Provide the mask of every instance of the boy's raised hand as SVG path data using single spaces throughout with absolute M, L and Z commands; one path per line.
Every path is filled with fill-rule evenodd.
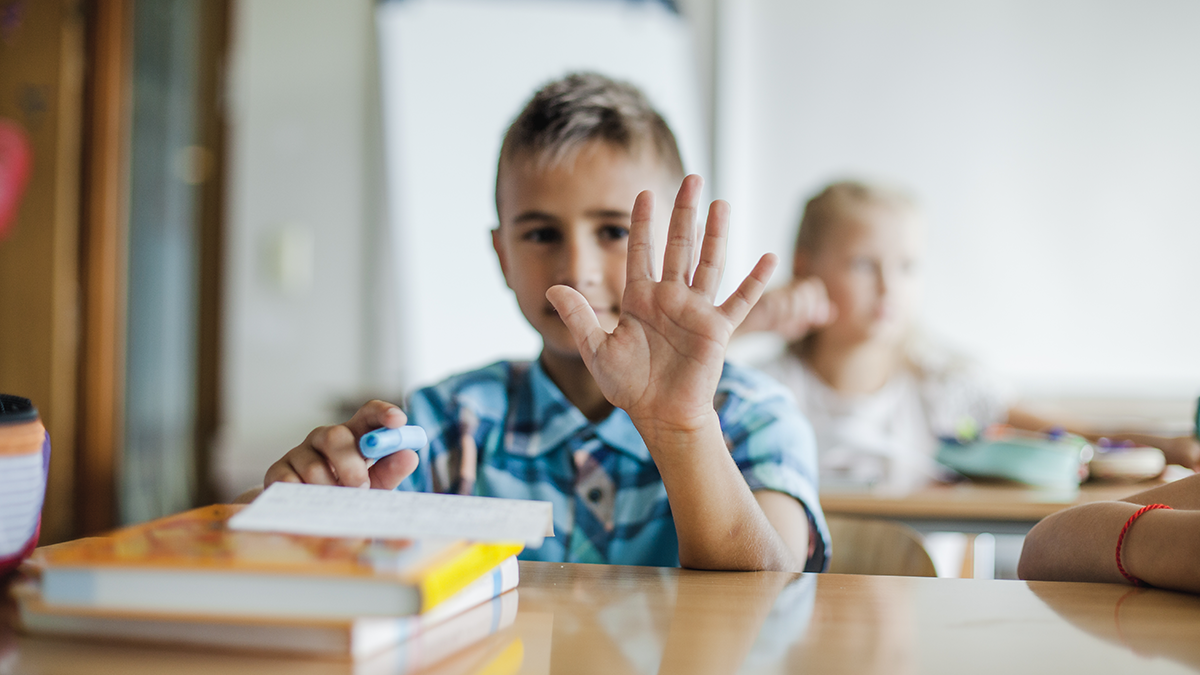
M 729 214 L 729 204 L 716 200 L 710 206 L 698 262 L 693 271 L 696 243 L 695 221 L 702 182 L 698 175 L 685 178 L 677 196 L 668 232 L 662 281 L 655 281 L 652 238 L 653 195 L 648 191 L 639 194 L 633 207 L 627 259 L 626 282 L 618 324 L 611 334 L 604 331 L 586 299 L 573 288 L 561 285 L 550 288 L 546 295 L 573 335 L 585 364 L 610 403 L 625 410 L 644 434 L 651 429 L 666 432 L 696 432 L 714 417 L 713 398 L 723 368 L 726 346 L 734 331 L 759 298 L 778 261 L 773 254 L 764 255 L 734 293 L 721 306 L 714 303 L 724 266 Z
M 315 428 L 301 444 L 291 450 L 269 468 L 264 478 L 264 487 L 278 481 L 393 490 L 417 468 L 418 455 L 413 450 L 402 450 L 370 464 L 359 451 L 358 444 L 359 438 L 370 431 L 381 427 L 396 428 L 403 426 L 407 420 L 406 416 L 396 405 L 378 400 L 373 400 L 362 406 L 349 421 L 343 424 Z

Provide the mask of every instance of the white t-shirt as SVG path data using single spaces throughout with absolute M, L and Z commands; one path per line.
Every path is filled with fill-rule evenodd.
M 940 474 L 934 458 L 941 437 L 955 436 L 966 422 L 980 429 L 1006 420 L 1012 398 L 982 373 L 950 355 L 928 351 L 911 357 L 912 365 L 897 373 L 875 392 L 862 395 L 844 395 L 831 388 L 811 368 L 790 352 L 785 352 L 760 368 L 783 383 L 794 393 L 799 406 L 814 428 L 817 441 L 821 486 L 867 486 L 901 490 L 919 486 Z

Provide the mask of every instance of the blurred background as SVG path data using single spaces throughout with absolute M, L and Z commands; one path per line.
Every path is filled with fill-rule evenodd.
M 536 86 L 573 69 L 596 69 L 641 85 L 677 132 L 688 169 L 706 175 L 708 193 L 734 205 L 729 278 L 742 276 L 765 250 L 787 259 L 803 202 L 831 179 L 858 176 L 900 183 L 920 199 L 931 223 L 921 324 L 933 336 L 981 360 L 1036 405 L 1182 433 L 1200 387 L 1200 320 L 1195 295 L 1200 286 L 1200 124 L 1200 5 L 1186 0 L 984 0 L 677 0 L 0 0 L 0 115 L 25 127 L 35 152 L 29 189 L 13 230 L 0 246 L 0 390 L 34 398 L 55 442 L 43 540 L 58 540 L 232 496 L 259 482 L 267 466 L 319 424 L 331 423 L 373 395 L 399 399 L 411 388 L 502 357 L 533 357 L 539 344 L 505 288 L 490 249 L 496 157 L 503 131 Z

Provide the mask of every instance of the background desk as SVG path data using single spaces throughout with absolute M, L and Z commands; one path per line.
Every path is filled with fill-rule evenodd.
M 1157 481 L 1136 483 L 1086 483 L 1077 490 L 1044 490 L 1015 485 L 967 482 L 950 485 L 933 485 L 907 493 L 891 493 L 860 491 L 823 491 L 819 496 L 825 514 L 882 518 L 904 521 L 923 531 L 934 529 L 950 529 L 957 531 L 1025 534 L 1039 520 L 1068 507 L 1096 501 L 1116 500 L 1162 484 Z
M 1200 598 L 1170 592 L 1105 585 L 765 573 L 712 573 L 653 568 L 522 563 L 516 624 L 472 646 L 428 672 L 436 674 L 503 673 L 705 674 L 710 673 L 995 673 L 1005 675 L 1030 673 L 1149 674 L 1200 672 L 1200 642 L 1195 638 L 1200 619 Z M 0 673 L 274 673 L 391 673 L 387 657 L 357 664 L 75 643 L 15 636 L 8 627 L 0 629 Z
M 1037 489 L 1010 483 L 967 482 L 950 485 L 931 485 L 908 493 L 860 491 L 825 491 L 820 494 L 822 508 L 827 515 L 897 520 L 911 526 L 923 535 L 943 532 L 993 535 L 985 538 L 960 538 L 957 551 L 951 552 L 938 547 L 948 542 L 929 537 L 927 544 L 942 576 L 950 570 L 956 577 L 961 569 L 968 577 L 973 570 L 976 576 L 1014 579 L 1024 537 L 1033 526 L 1043 518 L 1065 508 L 1088 502 L 1114 500 L 1163 484 L 1160 480 L 1136 483 L 1086 483 L 1077 490 L 1055 490 Z

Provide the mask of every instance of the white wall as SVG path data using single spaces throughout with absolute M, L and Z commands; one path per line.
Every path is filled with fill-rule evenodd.
M 373 4 L 370 0 L 241 0 L 235 2 L 227 106 L 230 121 L 223 383 L 223 426 L 216 459 L 219 483 L 224 491 L 236 491 L 260 480 L 268 464 L 301 440 L 312 426 L 334 420 L 334 403 L 373 384 L 365 366 L 373 328 L 367 308 L 374 296 L 367 283 L 371 259 L 363 253 L 371 246 L 379 200 L 371 172 L 378 153 L 375 70 Z M 280 278 L 277 257 L 281 241 L 290 242 L 290 271 Z
M 715 195 L 733 200 L 735 227 L 751 234 L 732 253 L 731 266 L 744 268 L 763 249 L 786 254 L 802 200 L 830 178 L 861 173 L 903 180 L 927 203 L 932 223 L 925 320 L 934 330 L 1013 377 L 1025 391 L 1182 397 L 1200 389 L 1200 318 L 1193 296 L 1200 287 L 1200 199 L 1200 124 L 1200 41 L 1194 39 L 1200 6 L 1187 0 L 1151 0 L 1134 6 L 1113 1 L 850 0 L 839 3 L 785 0 L 686 0 L 680 4 L 699 26 L 700 91 L 715 93 L 698 118 L 715 117 Z M 228 107 L 231 122 L 222 440 L 217 450 L 218 481 L 227 492 L 245 488 L 313 426 L 335 420 L 338 399 L 397 393 L 404 381 L 404 345 L 396 341 L 395 302 L 381 264 L 390 254 L 380 227 L 384 209 L 374 8 L 372 0 L 237 0 L 235 10 Z M 289 234 L 294 265 L 282 280 L 269 257 L 283 231 Z M 478 264 L 483 283 L 498 284 L 491 260 Z M 482 239 L 492 214 L 483 209 L 473 218 Z M 490 175 L 471 175 L 474 190 L 490 192 Z M 514 109 L 525 92 L 509 94 Z
M 1196 297 L 1200 284 L 1200 127 L 1196 116 L 1200 106 L 1200 5 L 1189 0 L 1154 0 L 1133 4 L 1111 0 L 993 0 L 965 3 L 954 0 L 850 0 L 842 2 L 750 0 L 733 3 L 742 22 L 726 32 L 740 61 L 726 85 L 747 91 L 734 126 L 717 130 L 746 140 L 736 167 L 723 167 L 741 178 L 743 207 L 756 227 L 754 244 L 787 256 L 802 202 L 832 178 L 861 175 L 902 181 L 925 202 L 931 221 L 924 322 L 930 329 L 1008 375 L 1024 392 L 1184 396 L 1200 391 L 1200 314 Z
M 389 231 L 397 236 L 391 261 L 401 322 L 388 336 L 402 352 L 401 376 L 406 387 L 425 385 L 502 358 L 533 359 L 541 348 L 541 340 L 524 319 L 501 274 L 491 244 L 490 230 L 497 225 L 494 197 L 497 160 L 504 132 L 532 93 L 542 85 L 571 71 L 596 70 L 634 83 L 643 90 L 673 128 L 688 170 L 706 173 L 709 152 L 707 120 L 703 117 L 696 65 L 687 24 L 660 5 L 617 2 L 562 2 L 558 0 L 406 0 L 381 4 L 379 15 L 388 162 Z M 658 195 L 659 202 L 669 204 L 675 195 Z

